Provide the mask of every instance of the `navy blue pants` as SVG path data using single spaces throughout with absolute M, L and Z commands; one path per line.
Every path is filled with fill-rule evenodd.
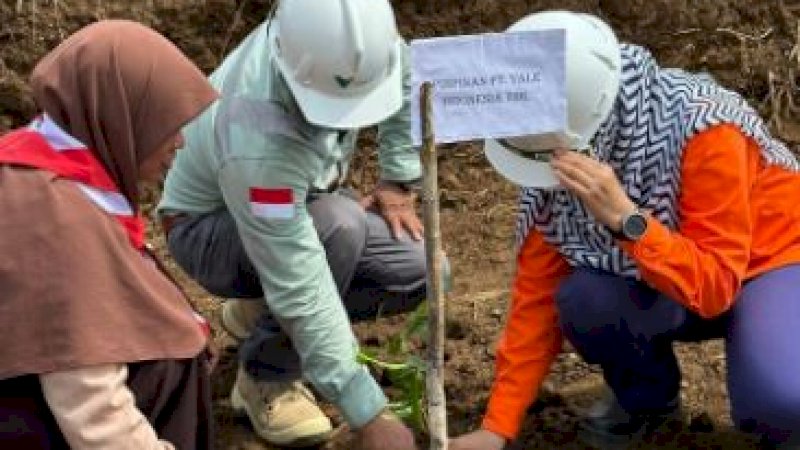
M 561 328 L 568 339 L 587 362 L 600 365 L 607 383 L 614 392 L 623 408 L 632 413 L 659 412 L 679 395 L 681 373 L 671 345 L 676 341 L 698 341 L 720 337 L 725 339 L 728 367 L 728 386 L 734 421 L 740 428 L 762 434 L 774 442 L 800 443 L 800 265 L 792 265 L 763 274 L 745 284 L 732 309 L 717 319 L 705 320 L 641 282 L 590 269 L 577 269 L 560 286 L 556 296 Z

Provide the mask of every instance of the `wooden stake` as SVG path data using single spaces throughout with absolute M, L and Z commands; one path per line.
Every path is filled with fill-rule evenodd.
M 422 197 L 426 258 L 428 271 L 427 282 L 428 305 L 429 310 L 428 325 L 429 332 L 426 382 L 428 425 L 430 436 L 430 450 L 447 450 L 447 432 L 446 403 L 444 389 L 445 304 L 444 300 L 444 281 L 442 275 L 443 254 L 441 245 L 437 156 L 432 119 L 432 84 L 427 82 L 422 84 L 420 96 L 420 108 L 423 146 L 422 153 L 423 175 L 423 190 Z

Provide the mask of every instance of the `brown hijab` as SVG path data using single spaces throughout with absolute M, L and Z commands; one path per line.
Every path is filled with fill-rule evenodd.
M 139 163 L 156 150 L 217 98 L 217 94 L 197 67 L 163 36 L 139 23 L 110 19 L 90 25 L 73 34 L 39 62 L 30 78 L 34 97 L 38 106 L 66 131 L 90 148 L 112 176 L 121 192 L 136 206 Z
M 120 223 L 89 200 L 74 183 L 46 171 L 0 163 L 0 350 L 0 381 L 28 374 L 38 374 L 100 364 L 192 358 L 202 351 L 205 341 L 187 300 L 154 263 L 131 246 Z M 215 92 L 199 71 L 170 42 L 144 26 L 122 20 L 96 23 L 74 34 L 40 62 L 31 78 L 38 105 L 63 128 L 91 148 L 132 202 L 136 200 L 136 182 L 139 163 L 217 98 Z

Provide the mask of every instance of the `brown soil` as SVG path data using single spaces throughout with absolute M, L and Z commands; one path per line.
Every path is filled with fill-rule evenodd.
M 402 32 L 407 38 L 501 30 L 526 13 L 547 8 L 563 8 L 597 13 L 608 19 L 623 38 L 650 47 L 663 64 L 710 72 L 726 85 L 744 93 L 770 121 L 776 133 L 796 148 L 800 141 L 797 107 L 798 28 L 800 9 L 792 0 L 757 2 L 745 0 L 394 0 Z M 485 404 L 492 374 L 493 346 L 505 316 L 508 283 L 513 269 L 512 240 L 515 190 L 488 168 L 476 145 L 469 143 L 441 148 L 442 220 L 445 246 L 453 264 L 455 284 L 448 306 L 447 388 L 450 431 L 457 434 L 476 427 Z M 240 38 L 266 15 L 270 1 L 224 0 L 24 0 L 19 11 L 15 0 L 0 0 L 0 131 L 22 124 L 35 112 L 25 80 L 35 61 L 77 27 L 100 18 L 131 18 L 147 23 L 170 37 L 205 70 L 211 70 Z M 664 430 L 641 444 L 641 448 L 756 448 L 753 442 L 731 431 L 725 384 L 725 362 L 722 342 L 677 346 L 684 372 L 683 395 L 691 427 Z M 583 363 L 575 353 L 566 348 L 549 378 L 542 399 L 531 410 L 523 434 L 515 448 L 582 448 L 574 439 L 575 409 L 586 405 L 602 384 L 596 369 Z M 218 369 L 215 381 L 219 449 L 269 449 L 255 437 L 245 421 L 233 416 L 227 398 L 235 366 L 229 350 Z M 356 325 L 357 333 L 368 346 L 382 346 L 387 336 L 402 327 L 402 316 Z M 369 136 L 364 139 L 365 150 L 354 163 L 352 184 L 365 189 L 374 182 L 374 145 Z M 218 302 L 183 277 L 198 306 L 218 325 Z M 324 448 L 353 449 L 348 431 L 343 430 Z M 158 231 L 150 235 L 164 249 Z M 227 339 L 222 331 L 216 333 L 221 344 Z

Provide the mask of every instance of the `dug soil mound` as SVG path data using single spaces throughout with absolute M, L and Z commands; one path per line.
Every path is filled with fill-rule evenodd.
M 708 72 L 727 86 L 742 92 L 769 121 L 775 133 L 796 149 L 800 143 L 800 116 L 797 112 L 800 8 L 786 0 L 758 2 L 739 0 L 395 0 L 401 32 L 408 38 L 502 30 L 528 12 L 553 8 L 591 12 L 606 18 L 625 40 L 648 46 L 664 65 Z M 513 225 L 515 190 L 488 168 L 476 143 L 444 146 L 440 157 L 442 218 L 445 246 L 453 267 L 455 289 L 450 297 L 447 358 L 447 387 L 450 427 L 454 434 L 471 429 L 479 424 L 491 381 L 494 344 L 506 313 L 507 288 L 513 267 Z M 206 71 L 212 70 L 255 24 L 265 19 L 271 2 L 262 0 L 0 0 L 0 132 L 25 123 L 36 112 L 25 80 L 36 61 L 63 38 L 84 24 L 103 18 L 127 18 L 149 24 L 169 37 Z M 755 443 L 731 432 L 725 381 L 724 349 L 721 342 L 678 346 L 684 377 L 682 393 L 689 425 L 662 430 L 639 445 L 643 448 L 755 448 Z M 574 352 L 565 348 L 549 378 L 542 398 L 531 410 L 517 448 L 582 448 L 575 440 L 576 410 L 597 394 L 601 385 L 597 369 L 584 364 Z M 246 423 L 232 413 L 227 398 L 236 364 L 232 351 L 227 352 L 215 378 L 219 449 L 267 449 Z M 387 337 L 402 327 L 404 317 L 393 317 L 356 325 L 357 333 L 370 348 L 384 347 Z M 367 188 L 375 181 L 374 143 L 368 134 L 362 142 L 364 150 L 354 163 L 351 180 L 355 187 Z M 219 302 L 184 278 L 196 304 L 218 325 Z M 341 427 L 325 449 L 351 449 L 350 434 Z M 163 242 L 156 228 L 150 234 L 163 253 Z M 217 331 L 218 341 L 226 342 L 225 332 Z

